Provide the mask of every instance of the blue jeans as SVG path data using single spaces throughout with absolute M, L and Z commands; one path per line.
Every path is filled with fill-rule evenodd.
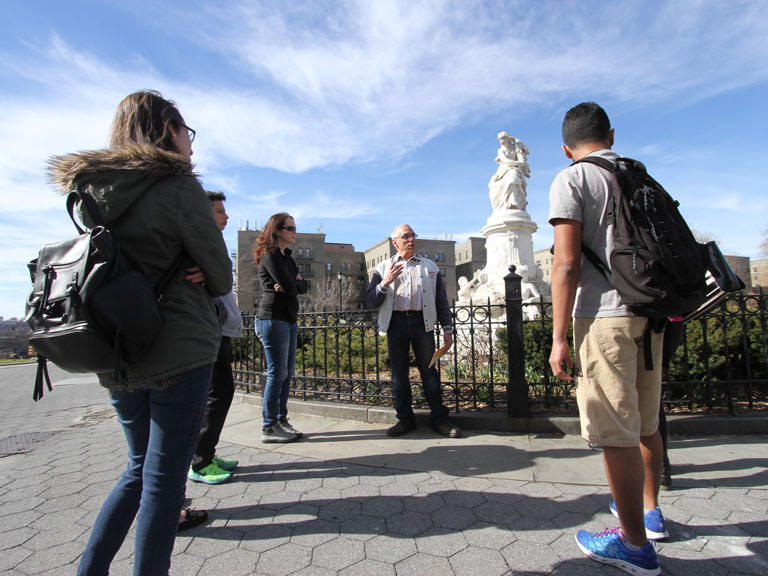
M 434 332 L 426 332 L 422 314 L 410 315 L 394 312 L 387 331 L 388 351 L 392 374 L 392 385 L 397 419 L 414 421 L 411 386 L 409 379 L 409 349 L 412 348 L 423 386 L 424 396 L 430 408 L 430 423 L 433 428 L 446 421 L 449 411 L 442 403 L 442 393 L 440 379 L 435 367 L 428 367 L 435 350 Z
M 256 333 L 263 345 L 267 366 L 267 379 L 263 396 L 263 429 L 272 426 L 278 421 L 287 418 L 287 404 L 291 379 L 294 373 L 296 357 L 297 337 L 297 324 L 278 320 L 268 320 L 257 319 L 255 327 Z
M 78 569 L 77 575 L 107 575 L 112 561 L 137 515 L 134 555 L 134 575 L 167 575 L 185 494 L 187 474 L 199 434 L 212 372 L 212 365 L 207 365 L 171 378 L 168 386 L 162 389 L 146 388 L 131 391 L 119 390 L 112 392 L 111 402 L 123 427 L 128 446 L 129 464 L 101 508 Z

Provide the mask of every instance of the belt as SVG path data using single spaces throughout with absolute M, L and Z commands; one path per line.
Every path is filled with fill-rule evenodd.
M 409 310 L 401 311 L 393 310 L 393 315 L 400 314 L 398 315 L 403 315 L 411 317 L 414 316 L 422 316 L 423 314 L 424 313 L 420 310 Z

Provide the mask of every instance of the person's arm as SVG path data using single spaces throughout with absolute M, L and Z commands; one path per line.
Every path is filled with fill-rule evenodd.
M 377 269 L 372 276 L 371 281 L 366 291 L 365 301 L 368 308 L 378 308 L 384 301 L 386 297 L 386 292 L 391 288 L 391 284 L 402 274 L 405 264 L 401 261 L 390 263 L 383 277 Z
M 568 368 L 573 368 L 573 361 L 567 340 L 567 335 L 571 320 L 575 298 L 579 280 L 581 255 L 581 223 L 574 220 L 560 220 L 552 220 L 554 228 L 554 257 L 551 277 L 553 326 L 552 347 L 549 361 L 554 377 L 567 381 L 571 381 L 572 377 L 563 366 L 564 362 Z
M 436 276 L 436 304 L 437 316 L 443 331 L 444 339 L 444 345 L 451 346 L 453 342 L 453 319 L 449 303 L 448 302 L 445 286 L 442 278 L 442 274 L 439 271 Z
M 295 274 L 288 265 L 282 254 L 278 252 L 273 252 L 264 254 L 260 263 L 261 266 L 273 280 L 276 286 L 274 291 L 292 295 L 296 295 L 296 281 Z
M 213 215 L 209 200 L 199 183 L 190 177 L 188 182 L 182 183 L 178 196 L 177 229 L 182 241 L 184 248 L 197 266 L 187 269 L 188 275 L 198 278 L 190 281 L 204 284 L 205 288 L 213 296 L 225 295 L 232 290 L 232 266 L 223 237 Z
M 382 278 L 379 272 L 375 271 L 372 276 L 371 280 L 366 290 L 365 297 L 365 302 L 366 308 L 374 309 L 379 307 L 384 301 L 386 297 L 386 292 L 380 290 L 380 286 Z

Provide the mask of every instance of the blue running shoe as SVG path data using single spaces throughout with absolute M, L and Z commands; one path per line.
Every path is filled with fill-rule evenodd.
M 657 506 L 655 510 L 649 510 L 644 512 L 644 521 L 647 540 L 657 541 L 665 539 L 669 537 L 669 533 L 666 528 L 664 519 L 659 507 Z M 616 508 L 615 501 L 612 500 L 610 504 L 611 513 L 617 518 L 619 518 L 618 512 Z
M 587 556 L 596 561 L 614 566 L 636 576 L 655 576 L 661 574 L 661 571 L 653 544 L 649 542 L 638 551 L 630 550 L 624 543 L 621 537 L 619 528 L 607 528 L 600 532 L 594 533 L 583 530 L 578 531 L 576 535 L 576 542 L 579 547 Z

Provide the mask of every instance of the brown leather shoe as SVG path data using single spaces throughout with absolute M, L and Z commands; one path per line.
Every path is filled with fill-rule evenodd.
M 438 425 L 433 428 L 435 432 L 449 438 L 459 438 L 462 436 L 462 432 L 460 428 L 448 421 L 446 421 Z
M 410 420 L 398 420 L 398 422 L 387 430 L 387 435 L 393 437 L 398 437 L 411 431 L 415 430 L 417 426 L 415 422 Z

